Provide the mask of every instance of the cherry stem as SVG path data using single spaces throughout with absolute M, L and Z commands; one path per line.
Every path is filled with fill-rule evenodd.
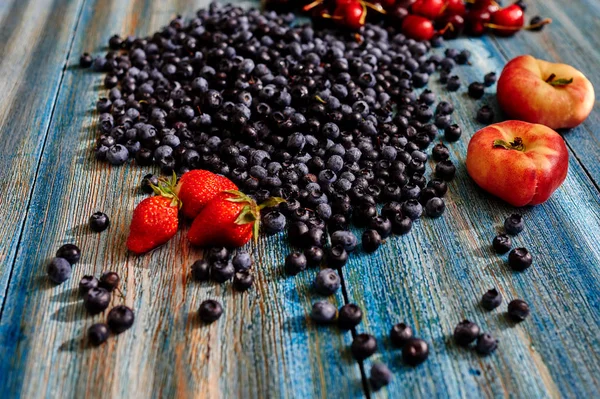
M 538 28 L 541 26 L 548 24 L 552 22 L 552 19 L 548 18 L 543 20 L 538 23 L 526 26 L 517 27 L 515 26 L 506 26 L 490 23 L 485 23 L 484 26 L 488 28 L 494 29 L 511 30 L 517 31 L 522 29 L 526 30 L 530 30 Z
M 523 27 L 523 29 L 528 30 L 530 30 L 538 28 L 547 24 L 553 23 L 551 18 L 547 18 L 535 24 L 533 24 Z
M 380 4 L 374 4 L 367 1 L 363 2 L 360 3 L 382 14 L 386 14 L 386 12 L 382 7 Z
M 493 145 L 493 147 L 501 147 L 508 150 L 515 150 L 524 152 L 525 151 L 525 147 L 523 143 L 523 141 L 521 137 L 515 137 L 513 141 L 511 142 L 506 142 L 505 140 L 497 139 L 499 140 L 494 140 Z
M 439 36 L 440 35 L 442 35 L 449 29 L 450 31 L 454 31 L 454 29 L 453 24 L 449 22 L 445 27 L 438 31 Z
M 306 5 L 302 8 L 303 10 L 304 11 L 308 11 L 313 8 L 323 3 L 324 0 L 316 0 Z

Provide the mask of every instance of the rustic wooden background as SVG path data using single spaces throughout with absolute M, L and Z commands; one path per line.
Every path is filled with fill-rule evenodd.
M 100 95 L 102 76 L 76 66 L 83 51 L 100 52 L 112 33 L 147 35 L 165 24 L 178 13 L 189 15 L 208 2 L 201 0 L 4 0 L 0 2 L 0 350 L 0 386 L 2 398 L 163 397 L 395 397 L 598 397 L 600 388 L 600 113 L 597 107 L 583 125 L 564 134 L 570 153 L 570 169 L 566 182 L 545 205 L 522 209 L 528 228 L 514 241 L 531 249 L 535 260 L 533 268 L 517 275 L 506 266 L 506 258 L 493 255 L 488 245 L 506 216 L 516 210 L 483 193 L 469 180 L 463 164 L 469 137 L 480 127 L 473 117 L 483 102 L 496 107 L 493 89 L 479 102 L 468 98 L 463 90 L 449 95 L 434 81 L 430 86 L 457 105 L 456 116 L 466 132 L 464 139 L 451 147 L 453 160 L 459 165 L 457 178 L 451 183 L 444 218 L 421 220 L 409 235 L 391 238 L 375 255 L 356 254 L 343 271 L 344 289 L 332 300 L 358 303 L 367 315 L 358 329 L 376 335 L 380 351 L 361 365 L 348 354 L 352 333 L 313 325 L 307 316 L 311 303 L 319 298 L 310 289 L 316 270 L 293 277 L 283 276 L 282 259 L 289 249 L 283 236 L 264 238 L 249 248 L 257 262 L 256 287 L 248 293 L 238 294 L 228 285 L 198 284 L 189 280 L 189 265 L 202 254 L 188 246 L 183 231 L 165 247 L 141 258 L 128 255 L 124 244 L 132 209 L 142 198 L 136 188 L 148 169 L 133 166 L 111 167 L 95 160 L 89 148 L 95 136 L 95 102 Z M 499 72 L 508 59 L 525 52 L 547 60 L 570 63 L 584 72 L 600 93 L 600 1 L 582 0 L 566 3 L 560 0 L 530 0 L 527 15 L 551 16 L 555 22 L 540 33 L 521 33 L 512 38 L 457 39 L 448 45 L 472 50 L 473 66 L 457 69 L 463 81 L 481 80 L 488 71 Z M 75 289 L 81 276 L 115 269 L 122 275 L 126 304 L 137 312 L 134 328 L 94 350 L 82 341 L 86 328 L 104 317 L 86 315 Z M 399 351 L 391 347 L 386 336 L 391 326 L 403 320 L 432 345 L 429 361 L 414 369 L 402 365 Z M 454 346 L 450 339 L 455 324 L 466 316 L 501 339 L 497 353 L 485 358 Z M 61 244 L 75 241 L 84 251 L 70 281 L 56 287 L 45 277 L 45 264 Z M 494 312 L 484 312 L 476 304 L 482 293 L 495 285 L 507 299 L 523 298 L 533 307 L 530 319 L 516 326 L 504 317 L 505 304 Z M 365 371 L 376 359 L 387 363 L 396 374 L 390 387 L 374 393 L 365 382 Z M 214 297 L 224 304 L 224 315 L 217 323 L 202 327 L 194 314 L 201 300 Z M 93 235 L 86 227 L 87 217 L 96 209 L 109 213 L 113 224 L 107 232 Z

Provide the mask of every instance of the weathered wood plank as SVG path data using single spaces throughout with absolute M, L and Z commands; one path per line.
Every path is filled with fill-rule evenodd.
M 575 5 L 566 6 L 564 2 L 555 0 L 549 1 L 528 2 L 529 7 L 526 12 L 528 16 L 539 15 L 552 18 L 553 22 L 541 32 L 522 32 L 510 38 L 494 38 L 494 43 L 507 60 L 522 54 L 530 54 L 537 58 L 545 59 L 549 61 L 569 64 L 582 71 L 592 83 L 595 89 L 596 99 L 600 98 L 600 72 L 598 68 L 600 64 L 600 36 L 596 33 L 600 32 L 600 3 L 596 1 L 583 1 Z M 598 162 L 600 158 L 600 108 L 596 106 L 589 117 L 578 127 L 564 132 L 563 136 L 574 153 L 594 181 L 597 187 L 600 187 L 600 166 Z
M 102 76 L 69 67 L 57 104 L 24 232 L 0 328 L 0 359 L 0 386 L 13 397 L 59 396 L 64 397 L 197 397 L 358 397 L 364 394 L 358 365 L 342 350 L 351 342 L 350 333 L 340 334 L 336 329 L 318 328 L 307 321 L 306 312 L 315 297 L 310 288 L 316 270 L 294 279 L 286 278 L 282 272 L 282 258 L 289 250 L 283 237 L 270 237 L 251 247 L 257 268 L 255 289 L 245 294 L 235 293 L 229 285 L 197 284 L 188 278 L 190 264 L 202 254 L 189 248 L 183 232 L 166 246 L 145 257 L 127 256 L 125 240 L 133 206 L 143 198 L 135 191 L 146 170 L 131 166 L 112 168 L 93 159 L 89 146 L 95 136 L 95 115 L 91 110 L 100 93 L 95 88 L 102 80 Z M 189 14 L 207 1 L 160 2 L 141 0 L 104 2 L 87 0 L 75 39 L 73 54 L 95 48 L 113 33 L 152 33 L 178 12 Z M 122 276 L 126 303 L 135 310 L 137 319 L 132 329 L 99 348 L 91 349 L 82 342 L 86 329 L 104 316 L 89 317 L 73 289 L 83 275 L 114 269 Z M 76 266 L 71 280 L 56 288 L 45 278 L 44 265 L 59 246 L 66 242 L 76 242 L 83 250 L 82 261 Z M 194 313 L 201 302 L 208 297 L 220 300 L 225 308 L 222 319 L 209 326 L 202 326 Z M 97 208 L 110 213 L 112 224 L 106 233 L 92 235 L 86 228 L 87 217 Z M 338 305 L 344 302 L 340 294 L 333 299 Z M 113 304 L 122 302 L 120 298 L 113 298 Z
M 11 194 L 0 199 L 0 222 L 4 228 L 0 233 L 0 262 L 3 266 L 0 270 L 0 309 L 3 303 L 24 219 L 45 137 L 47 132 L 71 40 L 71 36 L 83 1 L 51 0 L 30 1 L 8 0 L 0 4 L 0 90 L 2 94 L 0 104 L 0 191 Z
M 504 218 L 516 210 L 479 190 L 467 175 L 464 162 L 468 140 L 481 126 L 474 119 L 476 111 L 485 102 L 497 108 L 492 87 L 481 101 L 472 100 L 463 92 L 449 94 L 441 90 L 438 82 L 431 87 L 458 107 L 454 114 L 466 133 L 460 142 L 451 145 L 453 159 L 458 166 L 457 177 L 450 185 L 445 217 L 435 220 L 425 218 L 418 223 L 410 235 L 390 239 L 374 256 L 361 255 L 353 259 L 344 272 L 350 298 L 366 309 L 366 321 L 360 328 L 377 336 L 382 350 L 366 363 L 367 371 L 374 360 L 384 360 L 395 372 L 395 380 L 388 388 L 376 393 L 374 397 L 397 397 L 403 394 L 418 397 L 444 396 L 589 397 L 600 390 L 600 360 L 592 348 L 598 348 L 600 320 L 598 294 L 600 287 L 600 196 L 572 153 L 569 175 L 564 184 L 545 205 L 521 209 L 528 227 L 515 240 L 515 245 L 528 247 L 534 256 L 534 267 L 523 273 L 512 272 L 506 264 L 506 256 L 498 257 L 490 249 L 491 239 L 500 231 Z M 402 321 L 413 326 L 419 336 L 431 343 L 431 356 L 427 362 L 415 369 L 402 365 L 400 351 L 392 348 L 387 337 L 392 325 Z M 473 54 L 473 66 L 455 70 L 465 84 L 481 79 L 486 72 L 500 70 L 504 62 L 489 38 L 479 40 L 462 39 L 451 43 L 451 47 L 469 49 Z M 462 318 L 469 318 L 500 339 L 499 349 L 494 355 L 484 358 L 471 351 L 456 347 L 451 338 L 454 327 Z M 525 299 L 532 307 L 531 318 L 518 325 L 511 324 L 504 315 L 508 301 L 515 298 Z M 506 300 L 497 311 L 486 312 L 477 305 L 481 295 L 492 287 L 498 288 Z

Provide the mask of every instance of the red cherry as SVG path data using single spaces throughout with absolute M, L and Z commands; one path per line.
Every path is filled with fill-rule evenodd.
M 395 3 L 395 5 L 408 9 L 415 3 L 418 1 L 416 0 L 396 0 Z
M 407 9 L 403 7 L 399 6 L 396 5 L 390 9 L 388 9 L 387 14 L 389 18 L 390 18 L 392 22 L 401 22 L 409 13 Z
M 443 13 L 445 6 L 444 0 L 419 0 L 412 5 L 411 11 L 415 14 L 423 16 L 430 19 L 435 19 L 439 17 Z
M 472 8 L 474 10 L 485 10 L 489 12 L 491 14 L 499 10 L 500 8 L 499 4 L 496 1 L 492 0 L 476 0 Z
M 396 3 L 396 0 L 380 0 L 376 1 L 370 1 L 373 3 L 377 2 L 381 4 L 381 6 L 385 8 L 387 11 L 387 9 L 391 9 Z
M 490 22 L 491 17 L 490 13 L 486 10 L 477 10 L 475 9 L 468 12 L 465 17 L 465 30 L 467 34 L 474 36 L 481 36 L 487 29 L 486 24 Z
M 417 40 L 430 40 L 434 36 L 435 32 L 434 27 L 432 21 L 424 17 L 416 15 L 411 14 L 404 18 L 401 28 L 403 34 L 410 38 Z
M 466 13 L 466 8 L 465 4 L 463 0 L 447 0 L 446 3 L 446 7 L 444 13 L 445 14 L 450 16 L 451 15 L 455 15 L 464 16 Z
M 333 17 L 339 24 L 351 29 L 356 30 L 360 29 L 365 24 L 366 12 L 365 6 L 364 6 L 356 0 L 352 0 L 346 3 L 342 3 L 337 5 L 334 12 Z
M 507 36 L 513 35 L 524 26 L 524 13 L 521 7 L 516 4 L 513 4 L 497 11 L 491 15 L 491 24 L 488 25 L 496 35 Z
M 460 15 L 456 14 L 447 16 L 441 19 L 437 25 L 438 26 L 439 34 L 443 35 L 444 39 L 453 39 L 459 36 L 463 32 L 465 23 L 464 18 Z

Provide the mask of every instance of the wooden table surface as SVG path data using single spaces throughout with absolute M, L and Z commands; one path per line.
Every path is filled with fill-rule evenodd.
M 90 149 L 96 134 L 94 103 L 100 95 L 103 76 L 77 67 L 79 55 L 85 51 L 99 53 L 112 33 L 150 35 L 178 13 L 190 16 L 205 0 L 4 0 L 0 2 L 0 188 L 0 389 L 2 397 L 121 398 L 170 397 L 378 397 L 598 397 L 600 390 L 600 116 L 598 106 L 581 126 L 563 134 L 570 152 L 570 169 L 564 185 L 543 205 L 521 209 L 528 228 L 514 240 L 532 251 L 535 265 L 524 273 L 513 273 L 506 265 L 506 258 L 492 255 L 489 244 L 504 220 L 515 209 L 481 192 L 468 177 L 464 165 L 468 138 L 481 127 L 473 117 L 483 102 L 497 108 L 493 89 L 479 102 L 468 98 L 463 90 L 450 94 L 433 81 L 430 88 L 453 101 L 466 136 L 450 148 L 459 170 L 447 197 L 447 212 L 441 219 L 421 219 L 409 235 L 391 238 L 375 255 L 355 254 L 343 271 L 344 289 L 332 299 L 339 305 L 354 301 L 366 312 L 358 331 L 375 334 L 380 350 L 361 365 L 348 354 L 353 334 L 312 324 L 307 316 L 312 302 L 320 298 L 310 289 L 316 270 L 287 278 L 282 271 L 282 259 L 289 250 L 285 236 L 261 237 L 258 244 L 247 246 L 257 261 L 256 285 L 249 293 L 236 293 L 230 285 L 198 284 L 189 279 L 190 264 L 202 254 L 188 245 L 183 230 L 168 245 L 144 257 L 128 255 L 125 240 L 133 206 L 143 198 L 136 189 L 147 169 L 134 166 L 113 167 L 96 161 Z M 521 33 L 512 38 L 464 38 L 447 43 L 451 47 L 471 50 L 474 65 L 456 69 L 464 82 L 479 80 L 489 71 L 499 72 L 508 59 L 525 52 L 550 61 L 567 62 L 584 72 L 600 94 L 600 1 L 530 0 L 527 15 L 552 17 L 554 22 L 540 33 Z M 134 328 L 97 348 L 89 348 L 82 339 L 87 328 L 105 317 L 87 315 L 75 289 L 81 276 L 113 269 L 122 275 L 125 299 L 114 296 L 113 303 L 124 302 L 136 311 Z M 432 345 L 429 360 L 417 368 L 405 367 L 386 337 L 391 326 L 403 320 Z M 497 353 L 486 358 L 456 347 L 450 339 L 455 324 L 466 316 L 501 339 Z M 72 279 L 57 287 L 48 281 L 44 266 L 60 245 L 75 241 L 83 250 L 82 260 L 74 269 Z M 505 318 L 504 307 L 485 313 L 477 304 L 482 293 L 495 285 L 506 299 L 523 298 L 532 306 L 531 318 L 515 326 Z M 366 382 L 365 373 L 374 361 L 384 361 L 394 372 L 394 381 L 384 390 L 373 392 Z M 217 298 L 224 306 L 223 318 L 210 326 L 201 326 L 195 311 L 205 298 Z M 93 235 L 86 226 L 87 217 L 96 209 L 109 213 L 113 224 L 107 232 Z

